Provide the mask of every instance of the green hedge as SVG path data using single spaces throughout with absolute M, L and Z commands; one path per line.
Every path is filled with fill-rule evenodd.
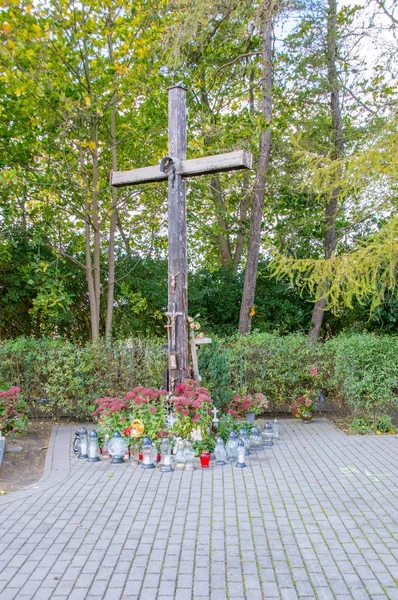
M 207 376 L 206 384 L 216 390 L 225 389 L 226 372 L 229 372 L 230 394 L 244 387 L 251 393 L 262 392 L 268 397 L 272 410 L 283 410 L 289 407 L 293 399 L 307 390 L 326 393 L 326 406 L 344 407 L 357 414 L 378 415 L 398 408 L 397 384 L 398 380 L 398 338 L 394 336 L 369 334 L 342 334 L 324 343 L 315 343 L 303 334 L 294 334 L 283 336 L 278 336 L 266 333 L 255 333 L 249 336 L 236 336 L 223 340 L 219 346 L 217 362 L 224 365 L 222 370 L 213 374 L 209 368 L 204 371 Z M 227 404 L 225 392 L 221 404 Z M 312 374 L 316 367 L 316 377 Z
M 103 396 L 116 396 L 125 393 L 138 385 L 162 387 L 162 374 L 167 360 L 160 341 L 149 339 L 136 339 L 110 346 L 99 344 L 88 344 L 80 348 L 67 341 L 42 338 L 20 338 L 0 343 L 0 380 L 20 387 L 31 408 L 59 417 L 65 415 L 78 418 L 85 418 L 89 416 L 96 399 Z
M 283 410 L 288 408 L 292 400 L 309 389 L 326 393 L 327 403 L 347 407 L 358 415 L 380 415 L 398 408 L 397 382 L 398 378 L 398 337 L 372 334 L 342 334 L 322 344 L 317 344 L 300 334 L 281 336 L 264 333 L 255 333 L 249 336 L 231 336 L 199 350 L 199 363 L 204 385 L 208 385 L 217 406 L 227 406 L 234 393 L 244 387 L 251 393 L 263 392 L 270 401 L 272 409 Z M 160 388 L 162 384 L 162 373 L 167 361 L 162 347 L 163 339 L 136 339 L 111 345 L 95 344 L 78 347 L 67 341 L 47 339 L 20 338 L 13 340 L 0 342 L 0 381 L 20 387 L 30 406 L 55 416 L 67 415 L 78 418 L 88 418 L 95 400 L 100 397 L 123 395 L 137 385 Z

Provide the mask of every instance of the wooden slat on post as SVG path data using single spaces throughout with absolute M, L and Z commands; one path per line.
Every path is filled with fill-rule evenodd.
M 185 178 L 236 170 L 241 169 L 251 169 L 252 165 L 252 156 L 250 152 L 240 150 L 234 152 L 188 160 L 182 160 L 181 165 L 181 176 Z M 160 171 L 159 165 L 155 166 L 145 167 L 129 171 L 116 171 L 111 173 L 111 185 L 115 187 L 122 187 L 130 185 L 136 185 L 163 181 L 167 181 L 167 174 Z

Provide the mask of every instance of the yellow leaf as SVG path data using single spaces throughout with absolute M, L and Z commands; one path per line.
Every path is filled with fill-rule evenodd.
M 255 311 L 255 306 L 253 306 L 255 305 L 251 306 L 249 313 L 249 316 L 252 317 L 256 314 Z
M 2 31 L 5 34 L 9 34 L 12 29 L 11 25 L 9 23 L 5 23 L 3 28 Z
M 93 150 L 95 150 L 96 146 L 96 145 L 94 141 L 90 141 L 87 143 L 87 147 Z
M 91 105 L 91 101 L 89 97 L 87 95 L 85 98 L 86 106 L 90 106 Z

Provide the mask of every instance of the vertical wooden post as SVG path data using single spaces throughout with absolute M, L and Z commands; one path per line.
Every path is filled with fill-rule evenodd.
M 169 173 L 168 184 L 168 301 L 169 327 L 169 391 L 174 391 L 175 386 L 185 378 L 188 364 L 187 296 L 187 236 L 186 213 L 186 194 L 185 183 L 178 171 L 178 163 L 173 165 L 173 172 Z M 169 88 L 169 103 L 168 114 L 169 156 L 181 160 L 186 160 L 186 89 L 178 85 Z

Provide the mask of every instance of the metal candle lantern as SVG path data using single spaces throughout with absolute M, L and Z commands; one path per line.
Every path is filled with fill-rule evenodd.
M 237 459 L 238 437 L 237 433 L 235 431 L 231 431 L 226 445 L 227 457 L 228 461 L 234 461 Z
M 221 437 L 217 437 L 217 441 L 215 449 L 216 464 L 219 465 L 225 465 L 226 463 L 227 452 L 222 438 Z
M 241 438 L 238 442 L 238 446 L 237 450 L 238 456 L 238 460 L 236 464 L 237 467 L 242 468 L 246 467 L 245 460 L 245 446 L 244 442 Z
M 250 449 L 250 441 L 249 436 L 246 429 L 245 428 L 241 428 L 239 432 L 239 436 L 242 441 L 244 442 L 245 450 L 245 455 L 248 456 L 251 454 Z
M 164 438 L 161 443 L 161 459 L 160 472 L 170 472 L 173 470 L 172 465 L 171 447 L 170 442 L 168 438 Z
M 184 453 L 186 462 L 185 466 L 185 470 L 194 470 L 194 464 L 195 452 L 190 441 L 186 441 L 185 446 Z
M 259 431 L 257 427 L 253 427 L 251 432 L 250 439 L 250 449 L 256 451 L 262 450 L 262 439 Z
M 143 458 L 141 467 L 144 469 L 154 469 L 155 467 L 152 456 L 152 442 L 150 438 L 146 436 L 143 439 L 142 446 L 142 450 Z
M 73 444 L 73 448 L 79 459 L 88 459 L 88 435 L 86 427 L 82 427 L 79 431 L 75 432 L 75 438 Z
M 264 447 L 273 446 L 273 437 L 274 433 L 271 424 L 267 421 L 265 424 L 262 434 L 263 445 Z
M 97 432 L 93 430 L 90 434 L 89 438 L 88 447 L 88 461 L 91 462 L 96 462 L 100 461 L 100 451 L 98 441 L 98 436 Z
M 120 433 L 116 431 L 113 436 L 109 443 L 108 449 L 110 454 L 111 454 L 112 458 L 111 464 L 123 464 L 124 462 L 123 458 L 124 458 L 126 450 L 126 444 Z

